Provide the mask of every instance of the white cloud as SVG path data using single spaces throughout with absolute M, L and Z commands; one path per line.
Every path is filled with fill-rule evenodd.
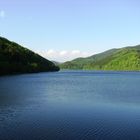
M 81 53 L 80 50 L 74 50 L 71 52 L 73 55 L 77 55 Z
M 47 53 L 47 55 L 52 55 L 56 52 L 55 51 L 51 49 L 52 50 L 48 50 Z
M 60 56 L 64 56 L 68 54 L 68 52 L 64 50 L 65 51 L 60 51 L 59 54 Z
M 67 61 L 80 57 L 86 57 L 94 54 L 90 52 L 85 52 L 78 50 L 73 50 L 69 51 L 65 50 L 59 51 L 51 49 L 50 50 L 40 51 L 36 51 L 37 53 L 46 58 L 50 60 L 53 60 L 63 62 Z
M 0 11 L 0 18 L 4 18 L 5 16 L 5 11 L 1 10 Z

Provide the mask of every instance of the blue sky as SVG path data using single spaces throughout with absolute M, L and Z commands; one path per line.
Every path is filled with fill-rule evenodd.
M 90 55 L 107 50 L 108 49 L 140 44 L 140 1 L 138 0 L 26 0 L 22 1 L 16 0 L 0 0 L 0 35 L 19 43 L 30 49 L 35 51 L 47 58 L 55 60 L 62 61 L 70 60 L 76 57 L 82 56 L 86 56 Z

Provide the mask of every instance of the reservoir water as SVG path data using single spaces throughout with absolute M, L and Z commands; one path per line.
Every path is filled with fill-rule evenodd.
M 0 77 L 0 140 L 71 140 L 140 140 L 140 72 L 114 72 L 92 71 L 61 71 L 59 72 L 47 73 L 27 74 L 11 76 L 6 76 Z

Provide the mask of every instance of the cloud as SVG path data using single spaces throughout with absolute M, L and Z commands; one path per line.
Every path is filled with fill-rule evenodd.
M 60 56 L 64 56 L 68 54 L 68 52 L 64 50 L 65 51 L 60 51 L 59 54 Z
M 5 11 L 1 10 L 0 11 L 0 18 L 4 18 L 5 16 Z
M 81 53 L 79 50 L 74 50 L 70 53 L 72 53 L 72 55 L 77 55 Z
M 37 50 L 39 51 L 34 51 L 36 52 L 42 56 L 50 60 L 53 60 L 63 62 L 67 61 L 80 57 L 86 57 L 94 54 L 90 52 L 86 52 L 78 50 L 70 50 L 72 51 L 64 50 L 59 51 L 51 49 L 50 50 L 42 51 Z
M 48 50 L 47 53 L 47 55 L 52 55 L 56 52 L 55 51 L 51 49 L 52 50 Z

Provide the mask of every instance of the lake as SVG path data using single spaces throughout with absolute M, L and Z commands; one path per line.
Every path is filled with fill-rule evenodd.
M 114 72 L 92 71 L 61 71 L 59 72 L 47 73 L 27 74 L 11 76 L 6 76 L 0 77 L 0 140 L 75 140 L 140 140 L 140 72 Z

